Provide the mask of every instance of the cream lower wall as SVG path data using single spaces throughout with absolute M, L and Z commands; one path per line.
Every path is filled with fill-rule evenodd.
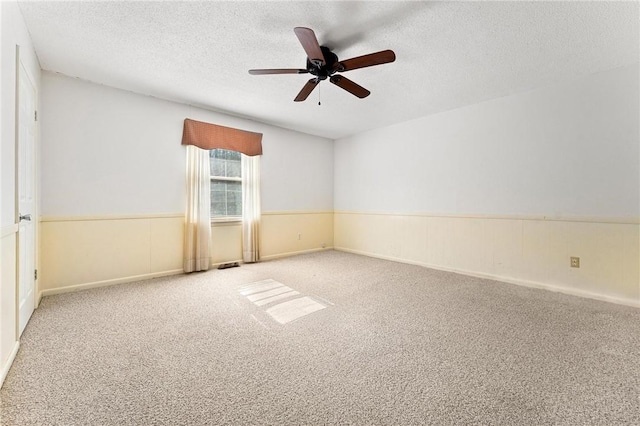
M 260 251 L 261 259 L 265 260 L 329 248 L 333 248 L 334 231 L 333 226 L 333 212 L 267 212 L 262 214 L 261 223 Z M 242 260 L 242 231 L 240 222 L 235 223 L 213 223 L 212 228 L 212 265 Z
M 267 212 L 262 216 L 261 255 L 264 260 L 327 248 L 347 251 L 531 286 L 640 306 L 640 226 L 636 223 L 609 223 L 605 220 L 550 220 L 543 218 L 458 217 L 330 212 Z M 183 215 L 138 217 L 52 218 L 41 221 L 41 267 L 39 285 L 41 295 L 182 273 Z M 242 256 L 241 227 L 239 223 L 212 225 L 212 264 L 239 261 Z M 569 267 L 569 256 L 580 256 L 582 266 L 578 269 Z M 12 344 L 3 342 L 2 355 L 6 357 L 7 348 Z M 4 237 L 2 245 L 11 246 L 11 237 Z M 16 306 L 3 307 L 2 317 Z M 3 284 L 15 281 L 3 276 Z M 3 263 L 13 261 L 3 255 Z
M 41 222 L 41 266 L 39 288 L 41 296 L 55 293 L 182 273 L 183 253 L 183 214 L 146 216 L 45 218 Z M 280 213 L 264 213 L 262 219 L 261 251 L 263 260 L 320 249 L 333 247 L 333 212 L 284 212 Z M 241 227 L 239 223 L 212 224 L 212 265 L 242 260 Z
M 72 290 L 149 278 L 182 272 L 183 215 L 160 216 L 73 218 L 55 218 L 41 220 L 41 257 L 40 290 L 44 295 L 65 290 Z
M 241 222 L 233 222 L 229 223 L 212 223 L 211 250 L 212 265 L 216 266 L 223 263 L 238 262 L 242 260 L 242 233 Z
M 275 212 L 263 213 L 261 224 L 261 258 L 267 260 L 273 258 L 306 252 L 321 250 L 325 248 L 333 248 L 334 242 L 334 216 L 332 212 Z
M 572 294 L 640 306 L 640 227 L 636 219 L 621 223 L 604 219 L 554 220 L 543 218 L 518 218 L 376 214 L 335 212 L 335 249 L 341 250 L 447 270 L 524 285 L 545 288 Z M 580 268 L 570 268 L 570 256 L 580 257 Z

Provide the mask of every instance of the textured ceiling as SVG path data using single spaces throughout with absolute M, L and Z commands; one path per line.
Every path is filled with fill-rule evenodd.
M 43 69 L 147 95 L 183 102 L 333 139 L 502 96 L 639 61 L 639 7 L 637 2 L 337 2 L 320 1 L 288 2 L 30 2 L 19 2 Z M 398 58 L 394 63 L 351 71 L 343 74 L 371 91 L 370 97 L 360 100 L 325 80 L 303 103 L 292 102 L 310 75 L 248 75 L 250 68 L 304 68 L 306 56 L 293 31 L 297 25 L 313 28 L 320 43 L 331 48 L 341 60 L 391 48 Z

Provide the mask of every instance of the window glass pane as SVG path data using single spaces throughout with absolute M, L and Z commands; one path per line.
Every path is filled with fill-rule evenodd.
M 232 182 L 211 180 L 211 208 L 212 216 L 242 216 L 242 187 L 241 182 Z
M 224 160 L 217 159 L 212 157 L 210 157 L 210 174 L 213 176 L 225 176 L 225 167 Z
M 225 176 L 232 177 L 241 177 L 241 164 L 240 160 L 224 160 L 227 161 L 226 165 L 226 169 L 227 175 Z
M 241 177 L 241 153 L 233 151 L 219 149 L 209 150 L 210 154 L 210 164 L 211 176 L 236 177 Z
M 242 216 L 242 186 L 241 182 L 227 182 L 227 214 L 231 216 Z
M 211 212 L 212 216 L 226 215 L 226 187 L 224 182 L 211 180 L 211 192 L 210 196 L 211 200 Z

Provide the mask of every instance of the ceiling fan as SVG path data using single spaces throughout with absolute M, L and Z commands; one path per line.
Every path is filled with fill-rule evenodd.
M 371 92 L 338 73 L 366 67 L 388 63 L 395 61 L 395 54 L 391 49 L 356 57 L 339 62 L 337 55 L 325 46 L 320 46 L 313 30 L 303 27 L 295 27 L 294 31 L 307 55 L 306 69 L 253 69 L 248 72 L 253 75 L 278 74 L 300 74 L 309 73 L 315 76 L 305 84 L 294 100 L 297 102 L 304 101 L 320 82 L 329 78 L 330 82 L 360 98 L 366 98 Z

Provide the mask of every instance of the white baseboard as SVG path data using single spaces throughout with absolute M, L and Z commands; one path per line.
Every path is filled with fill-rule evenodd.
M 263 256 L 260 260 L 270 260 L 287 257 L 303 254 L 316 252 L 329 250 L 333 250 L 333 247 L 327 247 L 323 248 L 317 248 L 298 251 L 293 252 L 281 253 L 276 254 L 267 256 Z
M 242 264 L 243 262 L 242 258 L 237 260 L 231 260 L 222 262 L 212 263 L 210 265 L 209 269 L 214 269 L 222 265 L 230 263 L 235 263 Z
M 78 291 L 94 288 L 114 285 L 138 281 L 174 275 L 179 275 L 185 272 L 181 269 L 172 270 L 159 272 L 126 277 L 115 279 L 99 281 L 55 288 L 42 290 L 37 298 L 40 299 L 45 296 Z
M 6 362 L 2 367 L 0 374 L 0 388 L 1 388 L 8 373 L 18 352 L 20 344 L 19 341 L 16 341 L 12 350 Z
M 578 289 L 531 281 L 517 279 L 495 275 L 476 272 L 430 264 L 368 252 L 340 247 L 335 247 L 335 251 L 340 251 L 377 258 L 425 267 L 432 269 L 455 273 L 470 276 L 513 284 L 525 287 L 541 289 L 579 297 L 597 300 L 631 307 L 640 308 L 640 301 L 631 299 L 622 298 L 600 294 Z
M 11 235 L 17 233 L 19 229 L 19 225 L 17 224 L 14 224 L 0 228 L 0 238 L 4 238 L 6 236 Z
M 179 275 L 185 272 L 181 269 L 173 270 L 156 273 L 145 274 L 115 279 L 92 282 L 41 290 L 37 296 L 38 304 L 42 297 L 58 294 L 79 291 L 94 288 L 114 285 L 173 275 Z M 292 256 L 302 254 L 333 249 L 333 247 L 327 247 L 325 248 L 320 248 L 293 252 L 283 253 L 262 257 L 261 260 L 268 260 Z M 210 264 L 210 269 L 216 268 L 222 264 L 236 262 L 243 263 L 242 259 L 215 263 Z

